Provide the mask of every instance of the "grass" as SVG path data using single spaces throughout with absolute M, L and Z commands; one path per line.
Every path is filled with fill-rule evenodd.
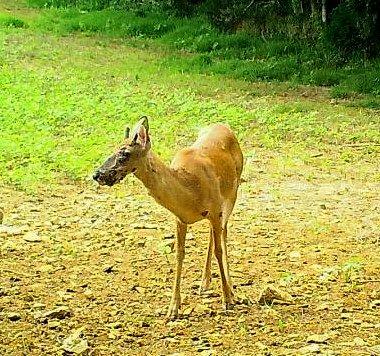
M 114 32 L 94 34 L 93 30 L 74 34 L 66 26 L 91 17 L 75 10 L 47 10 L 41 14 L 31 17 L 3 12 L 0 18 L 0 40 L 7 45 L 0 51 L 0 108 L 2 124 L 0 146 L 0 181 L 32 192 L 45 183 L 60 182 L 65 179 L 88 180 L 95 167 L 121 143 L 125 124 L 133 124 L 141 114 L 150 115 L 154 149 L 167 161 L 178 148 L 191 143 L 200 127 L 216 121 L 228 122 L 237 133 L 243 145 L 247 157 L 254 156 L 257 149 L 282 153 L 272 163 L 279 166 L 279 175 L 286 171 L 297 171 L 306 164 L 328 172 L 341 166 L 346 175 L 348 167 L 358 167 L 357 175 L 364 179 L 375 180 L 372 168 L 376 161 L 380 140 L 378 114 L 372 108 L 377 100 L 367 95 L 353 106 L 331 102 L 323 90 L 286 83 L 251 83 L 239 80 L 240 76 L 223 72 L 223 65 L 232 65 L 234 60 L 220 60 L 207 53 L 195 55 L 177 52 L 174 56 L 172 51 L 141 34 L 140 38 L 119 39 Z M 267 70 L 267 77 L 271 77 L 276 65 L 286 65 L 279 60 L 271 65 L 269 60 L 261 63 Z M 58 31 L 63 22 L 66 30 Z M 322 156 L 313 157 L 316 152 L 322 152 Z M 68 15 L 73 11 L 79 19 Z M 16 27 L 10 23 L 25 24 Z M 242 70 L 237 63 L 236 71 Z
M 87 34 L 100 33 L 119 38 L 133 37 L 137 45 L 160 47 L 174 52 L 169 61 L 170 65 L 184 72 L 194 73 L 221 74 L 234 78 L 254 82 L 261 81 L 288 82 L 296 84 L 324 86 L 331 87 L 331 95 L 335 98 L 345 98 L 364 94 L 372 96 L 373 105 L 379 108 L 380 82 L 380 59 L 369 61 L 359 59 L 346 60 L 319 41 L 311 42 L 301 38 L 286 38 L 278 35 L 271 38 L 265 38 L 243 31 L 232 34 L 220 32 L 211 26 L 204 17 L 179 19 L 159 11 L 155 13 L 144 11 L 124 11 L 113 9 L 94 11 L 86 11 L 87 7 L 80 7 L 81 2 L 77 2 L 80 8 L 49 8 L 39 11 L 40 16 L 27 24 L 40 31 L 51 32 L 61 35 L 79 32 Z M 46 3 L 38 0 L 29 0 L 29 5 L 42 6 Z M 47 2 L 52 5 L 62 2 Z M 91 6 L 96 8 L 94 1 Z

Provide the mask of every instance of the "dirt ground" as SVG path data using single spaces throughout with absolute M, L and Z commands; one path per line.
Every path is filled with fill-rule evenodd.
M 170 299 L 175 257 L 173 250 L 174 219 L 147 195 L 143 186 L 132 177 L 113 189 L 100 188 L 89 182 L 75 185 L 71 183 L 45 189 L 34 197 L 5 186 L 0 188 L 3 223 L 0 227 L 0 355 L 43 355 L 68 354 L 113 355 L 189 355 L 199 353 L 203 355 L 380 355 L 380 210 L 379 183 L 314 172 L 315 179 L 307 179 L 301 174 L 278 174 L 266 169 L 265 153 L 257 152 L 255 159 L 248 159 L 245 175 L 247 182 L 242 185 L 235 211 L 230 221 L 229 240 L 230 265 L 236 294 L 244 303 L 227 312 L 222 311 L 219 280 L 215 260 L 213 264 L 214 275 L 211 293 L 199 296 L 197 291 L 206 252 L 208 229 L 206 222 L 193 225 L 188 234 L 183 276 L 181 317 L 175 321 L 166 321 L 164 315 Z M 258 302 L 260 295 L 269 285 L 285 295 L 263 303 Z

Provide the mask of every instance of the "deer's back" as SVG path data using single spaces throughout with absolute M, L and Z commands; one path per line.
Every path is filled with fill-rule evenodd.
M 185 171 L 196 179 L 200 188 L 206 194 L 215 195 L 215 188 L 226 198 L 235 196 L 237 188 L 239 184 L 243 166 L 243 156 L 238 142 L 233 132 L 227 126 L 220 124 L 215 124 L 201 131 L 197 139 L 192 146 L 179 151 L 174 158 L 171 166 L 176 169 Z

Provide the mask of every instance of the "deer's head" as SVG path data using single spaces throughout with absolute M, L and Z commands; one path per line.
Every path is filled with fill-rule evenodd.
M 107 159 L 100 168 L 95 171 L 93 178 L 95 180 L 101 185 L 105 185 L 112 186 L 121 181 L 127 174 L 134 173 L 139 168 L 141 161 L 147 154 L 150 148 L 150 141 L 148 132 L 149 128 L 148 122 L 148 118 L 143 116 L 131 131 L 127 126 L 125 133 L 125 141 L 121 148 L 117 150 L 114 154 Z

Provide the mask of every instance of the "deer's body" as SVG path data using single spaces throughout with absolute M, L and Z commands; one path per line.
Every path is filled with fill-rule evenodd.
M 241 151 L 234 135 L 230 129 L 223 125 L 213 125 L 203 132 L 194 144 L 190 147 L 180 150 L 173 159 L 169 168 L 154 153 L 149 152 L 143 165 L 135 173 L 136 177 L 141 180 L 158 203 L 168 209 L 183 223 L 191 224 L 203 219 L 222 214 L 225 216 L 229 214 L 235 202 L 237 189 L 239 184 L 243 161 Z
M 211 280 L 211 257 L 213 248 L 218 262 L 222 281 L 223 298 L 226 308 L 232 304 L 232 289 L 228 268 L 226 243 L 227 235 L 227 222 L 235 203 L 243 165 L 243 156 L 237 140 L 233 133 L 227 126 L 219 124 L 213 125 L 202 131 L 193 145 L 177 152 L 170 166 L 165 165 L 150 149 L 150 142 L 148 134 L 148 126 L 145 118 L 138 123 L 129 139 L 128 164 L 124 164 L 124 170 L 116 169 L 114 165 L 106 170 L 102 167 L 109 165 L 112 157 L 117 165 L 117 153 L 113 156 L 103 165 L 94 177 L 100 183 L 111 185 L 120 180 L 128 173 L 132 172 L 146 187 L 155 200 L 174 214 L 177 218 L 177 267 L 171 304 L 169 309 L 168 316 L 177 317 L 180 304 L 180 283 L 187 225 L 206 218 L 210 221 L 210 238 L 206 261 L 203 274 L 201 290 L 208 288 Z M 141 150 L 136 156 L 133 160 L 133 147 L 140 141 Z M 113 171 L 113 176 L 106 175 Z

